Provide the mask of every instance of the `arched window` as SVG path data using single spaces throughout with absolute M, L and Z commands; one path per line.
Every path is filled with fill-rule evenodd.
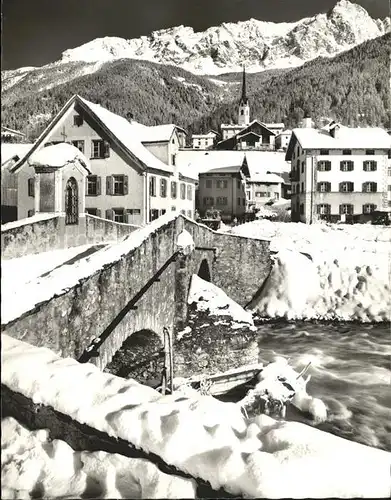
M 78 187 L 77 182 L 73 176 L 67 180 L 65 195 L 65 215 L 66 213 L 65 223 L 68 225 L 74 224 L 78 224 L 78 215 L 79 217 L 78 208 Z

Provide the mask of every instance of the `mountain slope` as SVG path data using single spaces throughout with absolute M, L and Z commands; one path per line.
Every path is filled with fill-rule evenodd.
M 300 67 L 270 78 L 265 84 L 254 85 L 249 93 L 251 109 L 251 117 L 267 122 L 284 122 L 289 128 L 297 125 L 307 112 L 316 120 L 320 120 L 322 117 L 336 119 L 348 125 L 376 125 L 391 128 L 390 75 L 391 33 L 364 43 L 331 59 L 319 58 Z M 204 131 L 215 128 L 222 123 L 237 122 L 237 106 L 224 103 L 206 116 L 191 125 L 189 131 Z

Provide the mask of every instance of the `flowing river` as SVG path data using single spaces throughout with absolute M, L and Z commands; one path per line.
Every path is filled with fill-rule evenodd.
M 311 379 L 307 387 L 307 393 L 323 400 L 327 407 L 329 416 L 327 422 L 320 424 L 318 428 L 348 439 L 391 451 L 391 332 L 389 324 L 318 324 L 302 322 L 288 323 L 265 323 L 258 327 L 260 355 L 261 361 L 265 363 L 272 361 L 278 356 L 289 358 L 289 363 L 299 371 L 311 361 L 310 369 Z M 297 416 L 293 418 L 310 423 Z

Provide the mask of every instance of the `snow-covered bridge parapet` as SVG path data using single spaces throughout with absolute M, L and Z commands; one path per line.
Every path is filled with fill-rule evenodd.
M 80 364 L 72 359 L 63 359 L 48 349 L 35 347 L 2 334 L 2 417 L 13 416 L 30 429 L 49 429 L 51 439 L 62 439 L 74 448 L 81 450 L 102 450 L 127 456 L 140 457 L 150 460 L 168 473 L 188 478 L 187 490 L 182 497 L 195 493 L 191 483 L 196 477 L 208 482 L 215 489 L 223 488 L 226 492 L 248 498 L 385 498 L 389 496 L 391 481 L 390 474 L 391 454 L 332 435 L 298 422 L 277 421 L 264 415 L 246 419 L 237 404 L 223 403 L 210 396 L 202 396 L 195 392 L 177 392 L 170 396 L 162 396 L 157 392 L 130 379 L 126 380 L 102 372 L 91 364 Z
M 164 327 L 172 331 L 185 320 L 187 309 L 187 297 L 192 274 L 204 275 L 242 305 L 248 302 L 266 279 L 270 270 L 269 243 L 215 232 L 184 217 L 167 214 L 144 228 L 138 229 L 114 244 L 103 245 L 83 257 L 55 268 L 11 292 L 4 286 L 2 305 L 2 321 L 3 331 L 16 338 L 23 339 L 36 346 L 46 346 L 63 355 L 78 358 L 88 350 L 99 344 L 99 355 L 94 361 L 102 369 L 108 364 L 127 338 L 134 332 L 149 330 L 162 337 Z M 184 228 L 191 234 L 195 247 L 188 253 L 179 252 L 178 239 Z
M 49 213 L 42 213 L 32 217 L 1 225 L 1 258 L 10 259 L 60 249 L 70 248 L 87 244 L 96 244 L 107 241 L 115 241 L 136 230 L 139 226 L 114 222 L 87 214 L 82 214 L 79 218 L 77 225 L 65 225 L 65 214 Z

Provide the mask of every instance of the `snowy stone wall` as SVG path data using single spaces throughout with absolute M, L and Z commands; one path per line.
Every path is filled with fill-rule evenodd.
M 52 213 L 50 217 L 42 216 L 37 216 L 27 219 L 23 219 L 23 225 L 20 221 L 12 222 L 2 226 L 1 231 L 1 255 L 3 259 L 7 259 L 16 258 L 24 255 L 33 254 L 60 248 L 64 248 L 58 236 L 64 229 L 64 220 Z
M 79 218 L 79 224 L 66 226 L 64 216 L 54 214 L 38 214 L 33 217 L 9 223 L 2 226 L 1 231 L 1 251 L 3 259 L 9 259 L 54 250 L 52 249 L 69 248 L 91 243 L 93 244 L 108 241 L 115 241 L 139 228 L 135 225 L 118 223 L 86 214 Z

